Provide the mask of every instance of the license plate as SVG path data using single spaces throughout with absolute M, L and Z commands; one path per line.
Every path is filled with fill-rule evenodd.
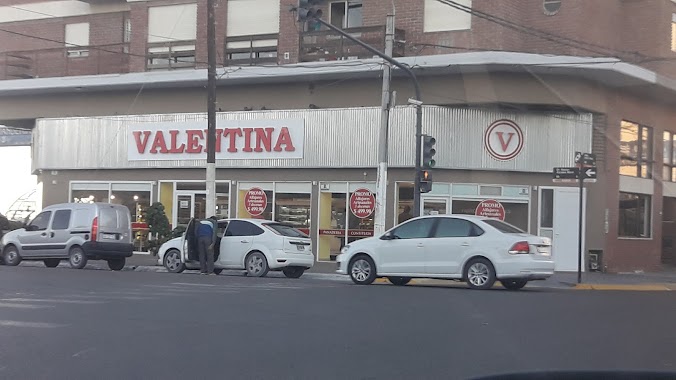
M 302 245 L 297 245 L 297 250 L 300 251 L 304 251 L 304 248 L 306 248 Z
M 101 234 L 101 238 L 103 239 L 110 240 L 116 240 L 116 235 L 114 234 Z
M 550 249 L 550 247 L 538 247 L 537 249 L 538 253 L 542 255 L 549 256 L 551 252 Z

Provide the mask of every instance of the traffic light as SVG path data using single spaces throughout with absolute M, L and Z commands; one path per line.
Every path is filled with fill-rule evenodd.
M 297 13 L 297 18 L 299 22 L 304 22 L 316 18 L 321 18 L 323 11 L 317 7 L 324 1 L 322 0 L 298 0 L 298 5 L 296 9 Z
M 436 153 L 436 151 L 434 147 L 436 143 L 436 139 L 434 137 L 427 135 L 423 135 L 422 154 L 422 169 L 430 169 L 435 166 L 436 162 L 433 158 Z
M 430 171 L 426 170 L 424 170 L 420 172 L 420 193 L 427 193 L 431 191 L 432 189 L 432 184 L 433 182 L 432 177 Z

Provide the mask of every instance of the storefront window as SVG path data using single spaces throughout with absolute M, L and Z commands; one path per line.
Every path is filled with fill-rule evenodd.
M 409 219 L 413 216 L 414 183 L 410 182 L 397 182 L 397 209 L 396 218 L 395 224 L 399 224 Z
M 375 185 L 371 183 L 353 183 L 337 182 L 322 184 L 322 189 L 320 193 L 320 202 L 318 258 L 321 261 L 333 261 L 345 244 L 366 237 L 374 236 Z
M 505 217 L 504 221 L 513 225 L 525 231 L 529 231 L 528 224 L 528 203 L 517 203 L 506 201 L 501 201 L 500 203 L 504 209 L 505 213 Z M 452 201 L 452 214 L 464 214 L 475 215 L 477 208 L 482 201 L 476 200 L 459 200 L 454 198 Z
M 263 182 L 259 183 L 241 182 L 238 188 L 238 216 L 244 218 L 251 218 L 273 220 L 291 225 L 306 233 L 310 234 L 311 196 L 312 185 L 308 182 L 294 183 L 281 182 L 277 183 Z
M 102 202 L 106 203 L 109 202 L 109 191 L 110 183 L 71 183 L 71 195 L 70 199 L 75 203 L 87 203 Z
M 310 226 L 311 194 L 276 193 L 275 198 L 275 220 L 282 223 L 292 226 L 308 234 Z
M 146 216 L 147 210 L 151 203 L 151 185 L 146 183 L 113 183 L 111 187 L 110 202 L 114 204 L 118 204 L 126 206 L 129 210 L 131 215 L 134 249 L 137 251 L 148 251 L 148 235 L 149 231 Z
M 650 221 L 651 223 L 651 199 L 650 195 L 627 193 L 620 192 L 618 230 L 618 236 L 625 237 L 650 238 L 651 234 Z

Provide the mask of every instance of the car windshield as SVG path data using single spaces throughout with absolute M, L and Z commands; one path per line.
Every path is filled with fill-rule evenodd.
M 293 227 L 287 225 L 275 223 L 269 223 L 264 225 L 269 228 L 278 234 L 283 236 L 290 237 L 304 238 L 308 238 L 309 236 L 301 231 Z
M 526 232 L 510 224 L 501 221 L 496 219 L 484 219 L 483 222 L 495 228 L 501 232 L 506 233 L 524 233 Z

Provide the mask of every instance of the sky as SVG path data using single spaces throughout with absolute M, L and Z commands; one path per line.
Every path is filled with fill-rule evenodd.
M 31 175 L 31 147 L 0 147 L 0 213 L 5 214 L 7 210 L 15 200 L 23 194 L 35 188 L 37 184 L 37 180 L 36 176 Z

